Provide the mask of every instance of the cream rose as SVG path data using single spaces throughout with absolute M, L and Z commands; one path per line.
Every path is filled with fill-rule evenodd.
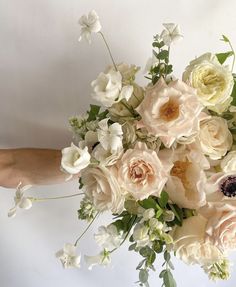
M 82 174 L 82 178 L 86 195 L 88 196 L 93 203 L 96 209 L 100 211 L 110 210 L 114 213 L 121 213 L 123 210 L 125 197 L 124 193 L 121 189 L 119 184 L 117 181 L 117 171 L 114 166 L 110 167 L 98 166 L 98 167 L 86 169 Z
M 149 133 L 160 138 L 166 147 L 170 147 L 175 141 L 183 137 L 191 137 L 192 135 L 196 135 L 199 129 L 200 114 L 203 108 L 197 97 L 195 90 L 178 80 L 171 82 L 167 85 L 162 77 L 153 87 L 147 88 L 144 99 L 136 110 L 138 111 L 142 118 L 137 125 L 138 128 L 146 128 Z
M 195 146 L 191 146 L 183 147 L 183 146 L 173 151 L 165 149 L 159 152 L 159 156 L 161 160 L 166 159 L 172 162 L 172 166 L 165 189 L 169 195 L 170 200 L 175 203 L 179 206 L 184 208 L 197 209 L 204 205 L 206 202 L 206 196 L 204 190 L 204 186 L 206 183 L 206 176 L 204 170 L 205 169 L 209 168 L 209 164 L 207 160 L 203 156 L 199 150 Z
M 76 146 L 75 146 L 72 142 L 71 147 L 67 147 L 62 150 L 62 154 L 61 165 L 62 169 L 71 174 L 76 174 L 78 173 L 89 165 L 91 156 L 90 155 L 88 151 L 88 147 L 81 148 Z
M 222 160 L 220 164 L 221 168 L 224 172 L 236 172 L 236 151 L 232 151 L 228 153 Z
M 211 208 L 212 209 L 211 213 L 208 213 L 209 219 L 208 217 L 208 222 L 206 228 L 207 239 L 220 249 L 223 253 L 229 250 L 236 250 L 236 208 L 226 204 L 222 204 L 220 205 L 216 205 Z
M 222 158 L 227 152 L 231 148 L 233 141 L 232 135 L 229 130 L 227 125 L 227 121 L 220 117 L 216 117 L 214 116 L 202 122 L 200 126 L 199 139 L 202 150 L 202 151 L 212 159 L 214 160 Z
M 167 180 L 167 175 L 168 171 L 158 157 L 156 152 L 147 148 L 145 144 L 139 142 L 135 145 L 134 149 L 130 149 L 125 152 L 121 159 L 117 162 L 118 172 L 118 181 L 121 187 L 133 196 L 137 200 L 142 200 L 152 195 L 159 196 Z
M 200 215 L 188 218 L 183 221 L 183 225 L 181 227 L 177 227 L 172 230 L 171 235 L 173 239 L 173 249 L 176 253 L 176 256 L 187 264 L 196 264 L 203 265 L 212 264 L 219 260 L 223 259 L 223 255 L 217 247 L 213 245 L 210 241 L 205 241 L 206 229 L 207 223 L 207 219 Z
M 198 90 L 197 91 L 199 98 L 203 104 L 205 106 L 209 109 L 214 111 L 220 114 L 226 110 L 230 104 L 232 100 L 231 95 L 234 83 L 232 74 L 227 67 L 221 65 L 218 61 L 215 55 L 210 53 L 206 53 L 198 58 L 190 62 L 190 63 L 183 75 L 183 80 L 189 84 L 194 88 Z

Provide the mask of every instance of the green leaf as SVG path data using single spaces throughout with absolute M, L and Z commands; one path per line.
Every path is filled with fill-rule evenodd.
M 104 111 L 99 114 L 97 115 L 99 116 L 97 116 L 99 120 L 105 119 L 107 115 L 109 112 L 110 111 L 106 110 Z
M 182 223 L 183 219 L 183 212 L 181 208 L 180 208 L 175 204 L 173 205 L 171 204 L 169 205 L 171 209 L 180 223 Z
M 155 217 L 155 218 L 159 219 L 160 218 L 163 213 L 163 211 L 164 210 L 160 209 L 156 212 Z M 160 221 L 161 220 L 159 220 L 159 221 Z
M 223 35 L 222 34 L 222 39 L 221 40 L 225 42 L 230 42 L 227 36 Z
M 170 260 L 168 263 L 169 267 L 173 270 L 175 269 L 173 264 Z
M 168 271 L 165 269 L 164 270 L 163 269 L 159 275 L 159 278 L 163 278 L 165 273 Z
M 227 59 L 228 58 L 232 56 L 233 54 L 234 56 L 234 52 L 230 51 L 223 53 L 217 53 L 216 56 L 218 60 L 220 63 L 221 64 L 223 64 Z
M 166 270 L 166 271 L 163 276 L 163 279 L 165 287 L 176 287 L 176 283 L 171 272 L 169 271 L 171 270 Z
M 161 208 L 165 208 L 168 202 L 169 198 L 169 196 L 167 192 L 163 191 L 162 191 L 159 200 L 158 198 L 158 202 Z
M 90 107 L 90 111 L 88 113 L 88 117 L 87 121 L 91 121 L 96 120 L 97 115 L 98 115 L 100 110 L 100 106 L 96 105 L 92 105 L 91 103 Z
M 169 57 L 169 53 L 168 50 L 163 50 L 159 53 L 158 53 L 157 57 L 156 55 L 157 59 L 162 60 L 167 59 Z
M 152 46 L 155 47 L 156 47 L 160 49 L 161 48 L 165 45 L 163 41 L 159 42 L 153 42 Z
M 145 269 L 141 269 L 139 273 L 139 279 L 141 283 L 146 283 L 148 281 L 148 277 L 149 275 L 147 270 Z
M 233 89 L 231 95 L 231 97 L 233 98 L 233 102 L 232 100 L 231 105 L 236 106 L 236 82 L 235 80 Z
M 135 250 L 135 249 L 137 245 L 137 243 L 133 243 L 133 244 L 129 246 L 128 250 L 130 251 Z
M 156 256 L 155 252 L 152 250 L 152 251 L 148 258 L 147 257 L 146 266 L 148 267 L 153 266 L 151 265 L 155 262 Z
M 79 189 L 82 189 L 84 185 L 82 181 L 82 178 L 80 176 L 79 181 Z
M 115 227 L 116 226 L 118 232 L 121 231 L 125 230 L 124 229 L 124 225 L 122 221 L 123 220 L 118 220 L 112 223 Z
M 136 270 L 142 269 L 141 268 L 146 260 L 147 259 L 143 259 L 138 265 L 136 268 Z
M 146 247 L 142 247 L 139 252 L 141 256 L 142 256 L 146 258 L 150 256 L 151 256 L 152 251 L 154 251 L 148 246 L 144 246 Z
M 153 198 L 149 197 L 149 198 L 142 200 L 144 201 L 139 201 L 139 203 L 142 207 L 146 209 L 153 208 L 155 210 L 157 210 L 157 204 L 155 200 Z
M 169 262 L 171 258 L 170 253 L 166 250 L 164 253 L 164 258 L 166 262 Z
M 156 240 L 156 242 L 155 240 L 152 246 L 153 250 L 157 253 L 162 253 L 163 249 L 163 243 L 160 241 Z

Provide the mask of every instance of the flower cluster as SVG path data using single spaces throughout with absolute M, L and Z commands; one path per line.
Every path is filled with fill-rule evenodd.
M 90 222 L 85 232 L 102 212 L 111 212 L 114 218 L 109 225 L 100 226 L 94 237 L 102 252 L 94 256 L 85 256 L 85 260 L 91 269 L 95 265 L 109 265 L 111 256 L 127 239 L 130 243 L 129 249 L 139 253 L 142 259 L 136 268 L 139 272 L 139 286 L 148 286 L 148 277 L 151 270 L 155 270 L 155 260 L 158 255 L 163 254 L 163 269 L 159 276 L 164 281 L 162 286 L 169 287 L 177 286 L 172 274 L 171 252 L 186 263 L 200 265 L 211 279 L 228 279 L 229 273 L 228 252 L 236 249 L 236 139 L 235 135 L 236 125 L 236 78 L 225 62 L 231 56 L 235 57 L 234 51 L 216 54 L 207 53 L 193 60 L 186 68 L 180 80 L 173 77 L 173 67 L 170 63 L 170 53 L 172 44 L 183 37 L 178 26 L 171 23 L 164 24 L 164 29 L 160 34 L 154 36 L 152 58 L 148 60 L 146 77 L 150 82 L 144 87 L 140 86 L 134 78 L 139 70 L 138 66 L 115 62 L 101 29 L 98 15 L 93 11 L 87 16 L 82 16 L 79 22 L 81 26 L 81 39 L 85 38 L 91 43 L 91 33 L 99 33 L 104 41 L 110 55 L 112 64 L 99 74 L 91 84 L 92 96 L 100 105 L 92 105 L 86 115 L 69 119 L 74 136 L 74 143 L 62 150 L 61 168 L 70 175 L 79 175 L 79 182 L 84 194 L 78 214 L 79 219 Z M 76 249 L 84 231 L 74 244 L 67 244 L 56 255 L 61 261 L 64 267 L 80 267 L 80 255 L 76 255 Z M 27 202 L 18 191 L 15 201 L 17 207 L 28 208 Z M 232 48 L 230 40 L 224 35 L 222 40 Z

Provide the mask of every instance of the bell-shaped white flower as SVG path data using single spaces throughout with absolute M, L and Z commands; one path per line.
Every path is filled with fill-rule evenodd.
M 17 209 L 17 208 L 21 208 L 26 210 L 31 208 L 32 207 L 32 203 L 31 199 L 24 196 L 24 192 L 28 189 L 32 187 L 31 185 L 27 185 L 22 187 L 22 183 L 20 182 L 17 187 L 16 189 L 15 198 L 14 196 L 15 205 L 14 207 L 10 209 L 8 213 L 8 217 L 15 217 Z
M 76 174 L 78 173 L 89 165 L 91 156 L 90 155 L 88 151 L 88 147 L 86 146 L 83 148 L 78 147 L 71 143 L 71 147 L 67 147 L 62 150 L 62 154 L 61 165 L 62 169 L 69 173 L 70 174 Z
M 110 256 L 110 252 L 105 249 L 102 252 L 95 256 L 89 256 L 85 255 L 84 258 L 85 261 L 88 266 L 88 269 L 91 270 L 94 266 L 99 265 L 106 266 L 110 264 L 111 262 Z
M 112 125 L 108 126 L 108 120 L 110 119 L 104 119 L 99 122 L 99 129 L 97 130 L 98 138 L 99 141 L 104 149 L 113 153 L 115 153 L 123 148 L 122 141 L 122 134 L 123 136 L 122 126 L 118 123 L 113 123 Z
M 81 33 L 79 39 L 80 42 L 83 38 L 87 40 L 89 44 L 90 42 L 91 44 L 91 34 L 93 33 L 97 33 L 101 30 L 101 26 L 98 15 L 97 15 L 96 11 L 93 10 L 89 12 L 88 16 L 84 15 L 79 19 L 79 23 L 81 26 Z
M 63 248 L 56 253 L 56 257 L 60 260 L 64 268 L 80 268 L 80 264 L 81 256 L 76 254 L 76 246 L 73 245 L 69 243 L 66 243 Z
M 180 30 L 179 25 L 172 23 L 164 23 L 163 25 L 165 28 L 162 32 L 160 36 L 160 39 L 161 37 L 165 44 L 165 45 L 170 46 L 171 44 L 176 42 L 182 39 L 184 37 L 182 36 Z

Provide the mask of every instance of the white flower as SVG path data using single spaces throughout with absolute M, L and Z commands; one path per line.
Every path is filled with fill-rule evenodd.
M 122 126 L 118 123 L 113 123 L 112 125 L 108 126 L 108 120 L 110 119 L 104 119 L 98 123 L 99 127 L 99 129 L 97 131 L 98 136 L 98 140 L 101 144 L 104 149 L 108 151 L 111 151 L 111 153 L 115 153 L 119 151 L 123 148 L 122 141 L 122 134 L 123 136 Z
M 151 230 L 151 231 L 158 230 L 162 230 L 164 226 L 163 223 L 162 223 L 156 218 L 151 218 L 149 221 L 149 226 Z
M 212 110 L 220 114 L 226 110 L 230 104 L 232 100 L 231 93 L 233 88 L 234 82 L 232 74 L 228 68 L 220 64 L 215 55 L 210 53 L 207 53 L 194 60 L 190 62 L 183 75 L 183 80 L 185 81 L 197 90 L 198 97 L 205 107 L 206 106 L 209 110 Z
M 210 158 L 214 160 L 219 159 L 226 154 L 228 150 L 230 150 L 231 147 L 233 142 L 232 134 L 230 132 L 228 128 L 227 121 L 220 117 L 216 117 L 214 116 L 202 122 L 200 126 L 199 139 L 201 147 L 202 150 L 204 154 L 209 156 Z
M 79 38 L 79 42 L 80 41 L 84 38 L 90 43 L 91 43 L 91 34 L 94 33 L 98 33 L 101 29 L 101 25 L 99 21 L 99 18 L 97 14 L 94 10 L 93 10 L 89 12 L 88 16 L 84 15 L 79 19 L 79 23 L 81 26 L 81 34 Z
M 149 236 L 149 227 L 141 223 L 137 223 L 139 224 L 136 224 L 133 233 L 133 238 L 136 243 L 137 243 L 137 247 L 143 247 L 147 245 L 150 241 Z
M 88 147 L 85 147 L 82 149 L 76 146 L 72 143 L 71 142 L 71 147 L 67 147 L 62 150 L 61 168 L 70 174 L 76 174 L 78 173 L 89 165 L 90 161 L 90 157 L 91 157 L 88 151 Z
M 123 153 L 123 149 L 118 149 L 118 150 L 114 152 L 108 151 L 103 148 L 101 144 L 97 144 L 99 145 L 96 145 L 92 152 L 92 156 L 98 161 L 99 161 L 99 164 L 105 166 L 111 166 L 115 164 L 121 157 Z
M 106 266 L 110 264 L 111 262 L 110 256 L 110 252 L 105 249 L 102 252 L 95 256 L 89 256 L 85 255 L 84 257 L 85 261 L 88 266 L 89 271 L 90 270 L 96 265 L 101 265 Z
M 121 188 L 117 180 L 117 170 L 115 166 L 107 167 L 100 165 L 100 166 L 93 168 L 86 169 L 82 174 L 82 176 L 85 192 L 94 205 L 97 210 L 101 211 L 110 210 L 114 213 L 120 213 L 123 211 L 124 207 L 125 196 L 124 192 Z
M 232 151 L 228 153 L 222 160 L 220 164 L 222 170 L 227 173 L 228 172 L 236 172 L 236 151 Z
M 165 28 L 162 32 L 160 36 L 160 39 L 161 37 L 165 44 L 165 45 L 170 46 L 171 44 L 176 42 L 182 39 L 184 37 L 181 34 L 180 30 L 179 25 L 172 23 L 164 23 L 163 25 Z
M 22 183 L 20 182 L 17 187 L 16 190 L 15 196 L 14 198 L 15 206 L 9 210 L 8 215 L 8 217 L 15 217 L 16 213 L 18 207 L 26 210 L 31 208 L 32 206 L 32 202 L 30 198 L 24 197 L 24 192 L 33 186 L 29 185 L 27 185 L 22 187 Z
M 144 222 L 142 221 L 147 221 L 155 216 L 155 210 L 152 208 L 148 208 L 150 209 L 145 209 L 142 215 L 142 220 L 140 221 Z
M 92 82 L 91 85 L 93 89 L 92 97 L 96 100 L 101 103 L 106 107 L 111 107 L 113 104 L 125 99 L 128 101 L 131 96 L 133 92 L 133 86 L 130 85 L 122 86 L 122 76 L 120 72 L 113 69 L 111 69 L 107 71 L 107 72 L 99 74 L 97 79 Z
M 73 245 L 69 243 L 65 244 L 63 249 L 58 251 L 56 254 L 56 256 L 61 262 L 64 268 L 80 268 L 80 261 L 81 257 L 80 255 L 76 255 L 76 247 Z
M 119 247 L 123 239 L 122 235 L 119 233 L 115 225 L 113 224 L 111 224 L 106 227 L 104 226 L 100 226 L 98 230 L 98 233 L 94 235 L 96 243 L 101 247 L 110 251 L 115 248 Z

